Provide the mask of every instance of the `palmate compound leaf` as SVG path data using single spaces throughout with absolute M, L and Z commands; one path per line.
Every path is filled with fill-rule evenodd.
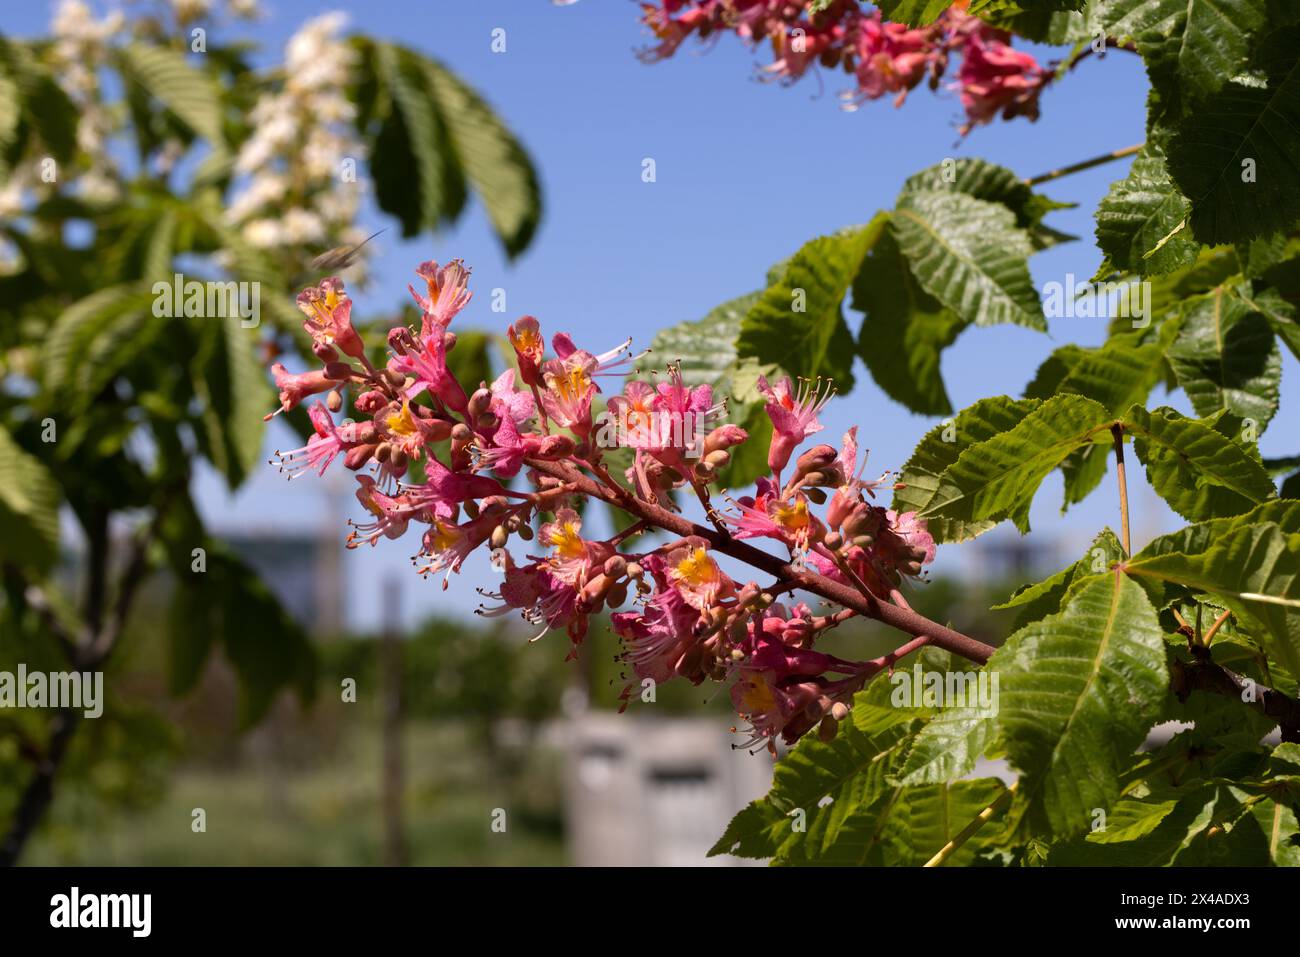
M 1067 836 L 1088 829 L 1095 808 L 1109 808 L 1120 795 L 1120 772 L 1158 714 L 1167 692 L 1168 679 L 1164 638 L 1155 611 L 1141 587 L 1120 574 L 1098 575 L 1082 586 L 1059 613 L 1032 624 L 1013 634 L 984 667 L 1000 677 L 996 718 L 999 741 L 1021 778 L 1016 804 L 1023 813 L 1023 823 L 1031 833 Z
M 964 450 L 1010 430 L 1041 405 L 1039 400 L 1017 400 L 1003 395 L 980 400 L 962 411 L 955 417 L 936 426 L 925 435 L 899 473 L 900 488 L 895 491 L 892 507 L 899 512 L 922 511 L 930 504 L 940 486 L 940 477 L 958 458 Z M 972 522 L 953 518 L 935 517 L 929 520 L 928 527 L 937 542 L 957 542 L 972 538 L 994 527 L 994 521 Z
M 1149 411 L 1135 405 L 1123 418 L 1124 432 L 1131 436 L 1139 460 L 1144 464 L 1150 486 L 1177 512 L 1192 522 L 1241 514 L 1277 495 L 1272 482 L 1258 459 L 1206 422 L 1190 419 L 1167 407 Z
M 1169 537 L 1153 543 L 1124 565 L 1128 574 L 1141 580 L 1167 583 L 1210 593 L 1241 618 L 1249 631 L 1263 639 L 1267 648 L 1292 674 L 1300 674 L 1300 533 L 1293 531 L 1295 519 L 1289 503 L 1277 503 L 1267 511 L 1256 510 L 1255 516 L 1279 515 L 1286 523 L 1256 520 L 1250 524 L 1227 523 L 1215 526 L 1202 526 L 1185 534 L 1184 548 L 1204 547 L 1194 552 L 1164 551 L 1172 545 Z
M 1114 416 L 1101 404 L 1080 395 L 1059 395 L 1042 402 L 1011 429 L 966 448 L 939 476 L 936 491 L 919 513 L 921 517 L 951 519 L 966 523 L 997 522 L 1010 517 L 1022 533 L 1029 531 L 1028 512 L 1034 495 L 1046 475 L 1063 463 L 1074 452 L 1099 438 L 1108 439 Z
M 1167 352 L 1169 363 L 1198 416 L 1207 417 L 1225 410 L 1253 423 L 1257 432 L 1264 430 L 1278 409 L 1281 378 L 1281 355 L 1268 319 L 1226 288 L 1221 286 L 1184 308 L 1181 329 Z
M 1011 323 L 1042 331 L 1047 330 L 1041 303 L 1029 272 L 1027 259 L 1035 250 L 1029 234 L 1017 225 L 1015 214 L 1005 206 L 949 190 L 921 189 L 901 194 L 889 226 L 916 279 L 925 290 L 964 321 L 981 326 Z
M 736 347 L 738 356 L 780 366 L 793 375 L 807 378 L 830 377 L 843 393 L 852 390 L 853 339 L 842 314 L 842 303 L 868 251 L 880 237 L 887 219 L 886 214 L 879 214 L 865 225 L 806 242 L 786 263 L 779 280 L 768 287 L 742 323 Z
M 1170 175 L 1192 203 L 1191 224 L 1195 238 L 1208 244 L 1244 241 L 1289 228 L 1300 215 L 1300 26 L 1287 26 L 1270 33 L 1250 65 L 1259 72 L 1260 82 L 1233 79 L 1198 104 L 1176 127 L 1167 149 Z

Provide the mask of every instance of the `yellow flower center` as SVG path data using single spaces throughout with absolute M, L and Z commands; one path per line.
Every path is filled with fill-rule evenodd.
M 540 331 L 530 328 L 525 328 L 507 334 L 516 351 L 530 355 L 540 355 L 543 348 Z
M 776 703 L 771 688 L 761 675 L 754 674 L 748 674 L 742 677 L 743 686 L 740 697 L 743 706 L 749 714 L 756 714 L 768 712 L 774 709 Z
M 713 583 L 718 580 L 719 572 L 718 567 L 705 548 L 697 547 L 690 552 L 674 567 L 674 573 L 678 580 L 692 586 L 699 586 Z
M 569 559 L 582 557 L 585 553 L 585 544 L 580 534 L 579 526 L 573 522 L 561 522 L 551 529 L 549 536 L 549 542 L 555 548 L 557 557 Z
M 401 409 L 387 417 L 386 424 L 389 430 L 395 434 L 403 436 L 413 435 L 418 429 L 414 417 L 411 412 L 408 402 L 403 402 Z
M 580 365 L 574 365 L 565 368 L 562 374 L 547 374 L 546 379 L 548 387 L 564 401 L 578 401 L 586 394 L 591 385 L 591 380 L 586 371 Z
M 436 520 L 432 528 L 428 541 L 435 554 L 440 553 L 452 547 L 460 540 L 461 532 L 456 526 L 441 520 Z
M 797 500 L 792 503 L 779 502 L 774 505 L 772 516 L 774 521 L 783 528 L 789 531 L 796 532 L 806 529 L 811 523 L 806 501 Z

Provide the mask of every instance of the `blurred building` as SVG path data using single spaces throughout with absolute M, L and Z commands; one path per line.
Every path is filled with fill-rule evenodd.
M 738 810 L 769 791 L 774 760 L 765 752 L 757 754 L 732 749 L 736 738 L 716 716 L 653 718 L 590 710 L 573 716 L 568 725 L 565 779 L 567 829 L 571 861 L 578 866 L 662 866 L 749 865 L 757 862 L 726 856 L 705 857 Z

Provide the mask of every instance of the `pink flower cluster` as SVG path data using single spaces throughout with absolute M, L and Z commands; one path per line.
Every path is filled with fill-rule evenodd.
M 749 721 L 750 743 L 795 740 L 815 726 L 828 736 L 847 714 L 851 696 L 889 661 L 845 661 L 812 647 L 823 634 L 854 614 L 849 608 L 817 615 L 805 603 L 781 604 L 775 596 L 796 590 L 796 581 L 737 581 L 724 567 L 747 539 L 768 539 L 787 551 L 793 566 L 886 601 L 935 557 L 935 543 L 913 512 L 899 515 L 869 501 L 882 480 L 863 480 L 854 428 L 837 448 L 822 443 L 795 455 L 806 439 L 823 429 L 818 417 L 832 393 L 822 384 L 760 383 L 774 431 L 768 452 L 769 475 L 720 513 L 710 505 L 710 491 L 738 445 L 750 439 L 744 429 L 717 421 L 725 409 L 707 385 L 688 386 L 675 366 L 656 384 L 630 378 L 597 415 L 600 377 L 624 374 L 631 362 L 628 342 L 599 355 L 579 348 L 565 332 L 552 336 L 549 356 L 538 320 L 525 315 L 506 330 L 516 363 L 491 382 L 460 382 L 447 362 L 457 343 L 449 325 L 470 300 L 468 269 L 458 262 L 420 264 L 421 288 L 410 288 L 422 314 L 418 329 L 400 325 L 387 332 L 384 355 L 368 352 L 351 319 L 351 301 L 338 278 L 328 278 L 297 297 L 320 369 L 293 374 L 277 363 L 273 368 L 283 412 L 325 393 L 308 408 L 314 433 L 302 448 L 276 455 L 289 477 L 325 472 L 338 457 L 357 474 L 357 499 L 368 514 L 349 533 L 348 547 L 401 537 L 415 524 L 421 539 L 414 561 L 422 574 L 443 573 L 443 586 L 480 549 L 502 576 L 481 614 L 517 613 L 540 628 L 566 630 L 576 651 L 593 617 L 608 613 L 632 672 L 625 699 L 636 680 L 728 681 L 737 711 Z M 601 499 L 631 514 L 633 525 L 604 538 L 589 533 L 575 506 L 585 497 Z M 675 491 L 694 492 L 715 524 L 711 530 L 676 517 Z M 678 536 L 656 547 L 632 548 L 639 535 L 677 526 Z M 620 480 L 608 468 L 613 447 L 632 450 Z M 357 419 L 335 421 L 350 394 Z M 682 524 L 700 533 L 680 535 Z
M 771 43 L 774 61 L 762 69 L 762 75 L 789 83 L 801 78 L 815 63 L 829 69 L 839 68 L 854 77 L 855 87 L 844 94 L 845 107 L 852 109 L 867 101 L 893 94 L 895 106 L 901 105 L 908 93 L 926 79 L 931 89 L 938 89 L 954 53 L 962 58 L 956 81 L 948 85 L 958 91 L 966 116 L 961 135 L 1001 114 L 1005 120 L 1020 116 L 1038 119 L 1040 95 L 1054 75 L 1030 55 L 1010 48 L 1009 35 L 966 13 L 967 1 L 959 0 L 930 26 L 916 28 L 884 21 L 879 10 L 865 11 L 857 0 L 836 0 L 823 10 L 810 14 L 806 0 L 662 0 L 657 4 L 643 4 L 643 20 L 659 41 L 640 53 L 649 63 L 669 57 L 692 35 L 704 40 L 731 31 L 754 46 L 765 40 Z

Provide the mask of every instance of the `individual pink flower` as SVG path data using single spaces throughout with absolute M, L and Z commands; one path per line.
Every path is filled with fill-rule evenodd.
M 345 449 L 344 438 L 336 427 L 326 407 L 319 401 L 309 407 L 309 416 L 315 432 L 304 447 L 287 452 L 275 452 L 280 471 L 287 474 L 290 480 L 296 478 L 311 470 L 316 470 L 322 477 L 336 456 Z
M 407 487 L 411 502 L 428 510 L 430 516 L 449 517 L 455 514 L 455 507 L 470 500 L 505 494 L 506 491 L 500 482 L 486 476 L 456 472 L 448 468 L 431 454 L 424 463 L 426 481 L 422 484 Z
M 416 348 L 408 350 L 403 354 L 394 354 L 389 359 L 388 368 L 400 376 L 412 377 L 414 381 L 406 390 L 405 395 L 408 400 L 427 390 L 452 410 L 464 414 L 468 405 L 468 399 L 461 385 L 451 373 L 447 364 L 446 338 L 442 327 L 435 324 L 427 333 L 421 335 Z
M 775 386 L 770 386 L 765 377 L 759 377 L 758 390 L 766 397 L 765 409 L 773 425 L 773 434 L 769 448 L 768 463 L 770 470 L 779 478 L 793 452 L 804 439 L 823 429 L 817 417 L 833 394 L 833 389 L 828 386 L 823 392 L 820 379 L 815 387 L 803 379 L 797 393 L 790 378 L 786 377 L 778 381 Z
M 426 282 L 426 294 L 420 294 L 412 284 L 407 286 L 424 314 L 424 334 L 429 334 L 430 328 L 435 325 L 445 330 L 456 316 L 471 299 L 472 293 L 467 289 L 470 273 L 461 260 L 457 259 L 441 267 L 436 261 L 424 261 L 417 267 L 416 274 Z
M 591 376 L 594 367 L 589 354 L 576 354 L 564 360 L 557 359 L 549 360 L 542 366 L 542 377 L 546 388 L 541 394 L 542 406 L 552 422 L 562 428 L 569 429 L 584 438 L 591 430 L 591 407 L 593 398 L 597 390 Z
M 542 524 L 538 540 L 554 550 L 545 561 L 545 566 L 555 578 L 572 586 L 579 591 L 598 573 L 606 560 L 614 551 L 604 543 L 586 540 L 581 536 L 582 522 L 580 517 L 573 509 L 563 508 L 557 511 L 553 522 Z
M 328 391 L 339 385 L 341 381 L 328 379 L 322 370 L 316 370 L 295 374 L 289 373 L 283 364 L 278 362 L 270 366 L 279 395 L 281 411 L 289 411 L 296 407 L 309 396 Z
M 306 289 L 297 296 L 297 304 L 306 317 L 304 328 L 311 336 L 317 345 L 335 347 L 353 358 L 361 359 L 364 355 L 364 345 L 352 325 L 350 317 L 352 302 L 345 292 L 343 281 L 337 277 L 328 277 L 317 286 Z
M 688 604 L 701 611 L 711 608 L 721 599 L 733 597 L 735 592 L 735 584 L 721 569 L 708 550 L 703 540 L 687 540 L 688 544 L 671 552 L 667 557 L 668 579 Z
M 517 428 L 523 428 L 536 413 L 535 402 L 531 394 L 515 389 L 515 370 L 507 368 L 490 386 L 492 412 L 502 419 L 510 419 Z
M 1039 100 L 1044 89 L 1053 77 L 1053 72 L 1040 66 L 1032 55 L 1012 49 L 1009 45 L 989 36 L 974 33 L 967 42 L 957 84 L 967 119 L 960 132 L 965 135 L 975 126 L 989 122 L 1000 113 L 1005 120 L 1023 115 L 1034 121 L 1039 117 Z
M 933 31 L 928 29 L 912 29 L 903 24 L 882 22 L 879 10 L 859 20 L 856 51 L 858 58 L 856 73 L 858 82 L 857 97 L 876 100 L 888 93 L 897 94 L 893 105 L 901 106 L 908 92 L 923 80 L 938 55 Z
M 538 321 L 534 316 L 524 316 L 507 328 L 507 337 L 515 351 L 521 380 L 530 387 L 542 386 L 541 368 L 544 358 L 545 346 Z
M 417 557 L 417 571 L 424 576 L 440 571 L 444 572 L 443 589 L 448 587 L 450 573 L 458 573 L 467 557 L 488 540 L 493 530 L 501 520 L 501 515 L 485 510 L 479 517 L 463 524 L 458 525 L 442 518 L 435 518 L 430 529 L 423 535 L 421 552 Z M 421 555 L 429 560 L 421 565 L 418 561 Z
M 373 477 L 366 475 L 358 475 L 359 488 L 356 493 L 357 500 L 375 517 L 372 521 L 363 523 L 349 522 L 355 530 L 348 535 L 347 548 L 355 548 L 362 540 L 374 546 L 380 537 L 395 539 L 405 534 L 411 520 L 423 514 L 423 507 L 412 503 L 404 496 L 390 496 L 381 492 Z

